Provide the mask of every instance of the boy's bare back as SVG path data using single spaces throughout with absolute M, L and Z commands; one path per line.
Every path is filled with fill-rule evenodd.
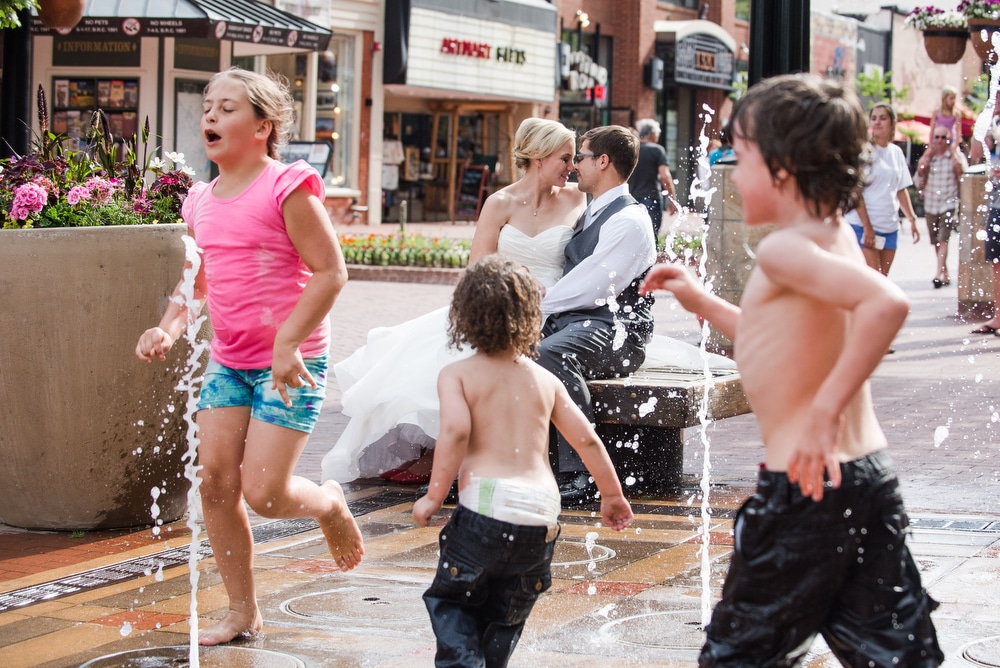
M 546 487 L 558 495 L 558 489 L 548 461 L 549 423 L 562 385 L 557 379 L 525 356 L 512 357 L 509 353 L 494 355 L 478 353 L 471 357 L 451 364 L 442 371 L 439 380 L 439 392 L 442 404 L 442 435 L 449 429 L 468 430 L 468 449 L 459 472 L 459 488 L 463 487 L 471 475 L 483 477 L 517 478 L 536 486 Z

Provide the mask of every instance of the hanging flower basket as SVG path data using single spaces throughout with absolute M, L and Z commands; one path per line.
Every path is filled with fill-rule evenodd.
M 39 18 L 46 27 L 59 30 L 69 30 L 76 26 L 82 18 L 86 5 L 85 0 L 39 0 L 37 10 Z
M 962 58 L 965 52 L 968 35 L 966 31 L 947 29 L 929 29 L 923 31 L 925 49 L 930 59 L 936 64 L 951 64 L 958 63 Z
M 1000 20 L 988 18 L 967 18 L 972 44 L 977 54 L 980 58 L 988 63 L 994 63 L 997 57 L 992 44 L 993 36 L 1000 28 Z

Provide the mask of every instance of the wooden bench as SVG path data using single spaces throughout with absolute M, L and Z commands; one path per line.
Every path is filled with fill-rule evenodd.
M 635 479 L 633 484 L 626 487 L 626 495 L 658 494 L 677 490 L 681 486 L 683 470 L 683 428 L 701 425 L 699 413 L 705 396 L 705 386 L 709 385 L 705 419 L 716 420 L 752 412 L 743 391 L 740 375 L 735 369 L 713 369 L 711 380 L 707 380 L 704 371 L 670 367 L 655 367 L 640 370 L 628 378 L 589 381 L 598 430 L 624 484 L 627 478 Z

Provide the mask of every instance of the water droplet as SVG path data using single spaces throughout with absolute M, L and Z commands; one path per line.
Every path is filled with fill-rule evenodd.
M 948 427 L 944 426 L 937 426 L 934 432 L 934 448 L 940 447 L 940 446 L 949 435 L 949 431 Z
M 122 625 L 120 629 L 120 635 L 124 637 L 129 636 L 132 632 L 132 627 L 130 623 L 126 621 Z
M 141 419 L 136 422 L 136 425 L 140 427 L 143 426 L 144 426 L 144 420 Z
M 626 477 L 625 481 L 624 481 L 626 486 L 632 486 L 636 484 L 636 478 L 630 475 Z

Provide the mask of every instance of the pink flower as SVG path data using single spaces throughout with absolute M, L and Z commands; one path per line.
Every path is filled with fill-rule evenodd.
M 30 213 L 36 213 L 42 210 L 48 199 L 48 192 L 40 186 L 33 183 L 27 183 L 18 187 L 15 192 L 15 197 L 11 207 L 11 217 L 17 220 L 26 220 Z
M 86 187 L 77 185 L 73 187 L 66 195 L 66 201 L 71 205 L 76 205 L 82 200 L 89 200 L 91 197 L 91 193 Z
M 111 180 L 106 180 L 95 177 L 88 179 L 85 185 L 93 196 L 97 204 L 106 204 L 110 203 L 118 182 Z

